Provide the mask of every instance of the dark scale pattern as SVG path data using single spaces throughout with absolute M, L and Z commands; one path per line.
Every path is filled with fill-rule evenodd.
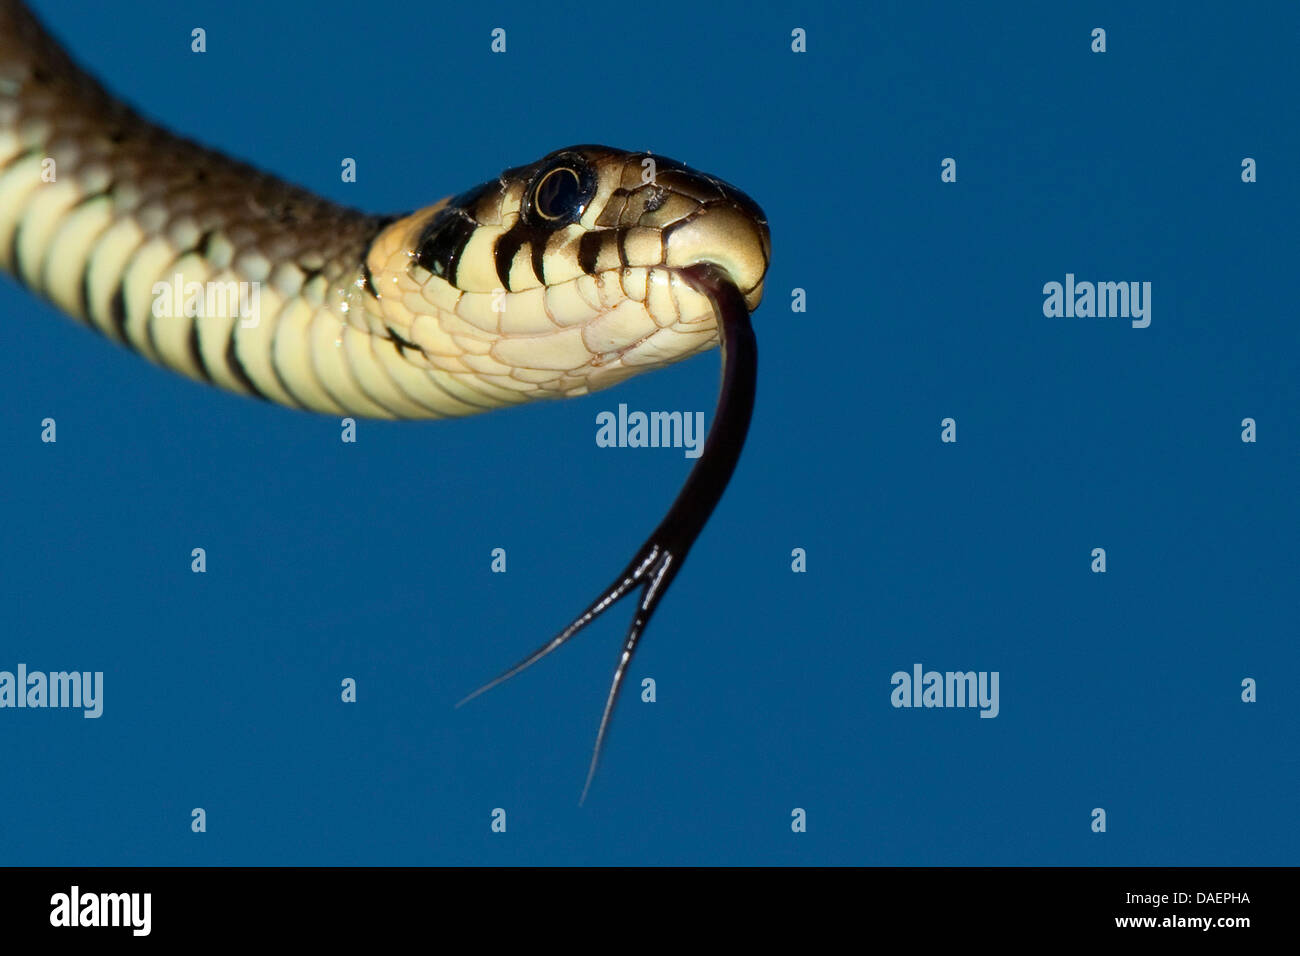
M 479 224 L 461 207 L 449 204 L 431 218 L 422 233 L 417 245 L 416 261 L 423 269 L 455 285 L 458 260 Z
M 23 155 L 51 155 L 57 162 L 59 181 L 78 182 L 84 171 L 95 166 L 108 171 L 108 185 L 81 199 L 82 204 L 105 194 L 115 202 L 115 219 L 135 215 L 145 209 L 162 208 L 166 215 L 150 236 L 166 231 L 180 218 L 192 220 L 203 235 L 196 250 L 206 256 L 218 239 L 230 245 L 234 262 L 245 252 L 258 250 L 274 260 L 310 261 L 331 281 L 347 280 L 375 237 L 393 217 L 371 216 L 339 205 L 159 128 L 107 93 L 93 78 L 77 67 L 21 5 L 0 1 L 0 60 L 19 85 L 15 92 L 1 94 L 16 106 L 15 127 L 48 125 L 48 131 L 39 142 L 27 143 Z M 121 287 L 110 297 L 106 326 L 121 333 L 131 324 Z M 19 263 L 16 242 L 8 261 L 1 264 L 40 293 L 34 263 Z M 100 308 L 89 296 L 90 255 L 81 278 L 80 312 L 84 319 Z M 123 339 L 134 348 L 143 344 Z

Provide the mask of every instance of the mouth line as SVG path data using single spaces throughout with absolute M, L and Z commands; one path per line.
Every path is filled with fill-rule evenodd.
M 719 298 L 723 285 L 737 291 L 742 298 L 746 298 L 763 285 L 766 279 L 766 270 L 750 288 L 741 288 L 735 281 L 729 270 L 722 264 L 709 259 L 702 259 L 689 265 L 672 267 L 665 266 L 672 274 L 683 278 L 689 286 L 707 297 L 713 305 L 715 314 L 719 319 L 720 331 L 722 324 L 722 318 L 719 309 Z

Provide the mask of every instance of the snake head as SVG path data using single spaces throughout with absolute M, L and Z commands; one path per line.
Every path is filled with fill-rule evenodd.
M 373 244 L 367 261 L 382 314 L 394 338 L 415 344 L 433 367 L 466 377 L 465 382 L 501 391 L 502 401 L 579 395 L 611 385 L 639 372 L 663 366 L 718 345 L 719 333 L 712 303 L 683 278 L 683 270 L 706 263 L 720 269 L 742 294 L 751 312 L 760 302 L 771 249 L 766 216 L 752 199 L 728 184 L 666 157 L 587 144 L 559 150 L 529 165 L 508 169 L 494 180 L 393 223 Z
M 557 207 L 571 209 L 583 231 L 578 243 L 578 264 L 588 275 L 636 266 L 674 270 L 707 263 L 722 268 L 745 297 L 751 312 L 760 303 L 763 282 L 770 257 L 770 237 L 765 214 L 751 198 L 731 185 L 666 157 L 645 153 L 629 153 L 596 146 L 580 146 L 556 152 L 529 168 L 534 182 L 532 201 L 536 212 L 550 200 L 551 182 L 558 178 L 564 185 Z M 578 181 L 568 170 L 585 168 L 595 174 L 575 190 L 570 184 Z

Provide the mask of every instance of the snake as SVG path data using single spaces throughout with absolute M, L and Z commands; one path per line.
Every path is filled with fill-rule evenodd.
M 772 250 L 767 216 L 749 196 L 722 180 L 662 155 L 587 144 L 565 147 L 436 203 L 392 216 L 350 209 L 175 133 L 147 119 L 79 66 L 20 0 L 0 0 L 0 267 L 32 293 L 142 358 L 212 387 L 289 407 L 332 416 L 414 420 L 467 416 L 538 400 L 582 396 L 722 345 L 721 389 L 704 447 L 667 514 L 613 580 L 570 624 L 528 656 L 460 702 L 465 703 L 551 653 L 626 595 L 639 595 L 602 712 L 583 793 L 587 797 L 627 668 L 652 615 L 726 488 L 748 433 L 756 391 L 757 347 L 749 316 L 761 301 Z

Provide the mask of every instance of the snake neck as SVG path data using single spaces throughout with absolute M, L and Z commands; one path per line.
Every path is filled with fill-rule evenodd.
M 519 400 L 441 371 L 389 326 L 366 263 L 372 246 L 393 220 L 347 208 L 160 128 L 117 99 L 74 63 L 22 3 L 0 0 L 0 267 L 55 306 L 152 361 L 200 381 L 284 405 L 335 414 L 382 418 L 432 418 L 476 412 Z
M 470 414 L 538 399 L 584 395 L 711 348 L 720 340 L 714 307 L 684 276 L 692 265 L 711 264 L 727 272 L 751 309 L 758 304 L 770 254 L 766 217 L 754 202 L 734 187 L 668 158 L 590 145 L 565 148 L 406 217 L 379 217 L 348 209 L 147 122 L 78 67 L 18 0 L 0 0 L 0 266 L 36 293 L 149 360 L 198 380 L 279 404 L 335 414 L 387 418 L 435 418 Z

